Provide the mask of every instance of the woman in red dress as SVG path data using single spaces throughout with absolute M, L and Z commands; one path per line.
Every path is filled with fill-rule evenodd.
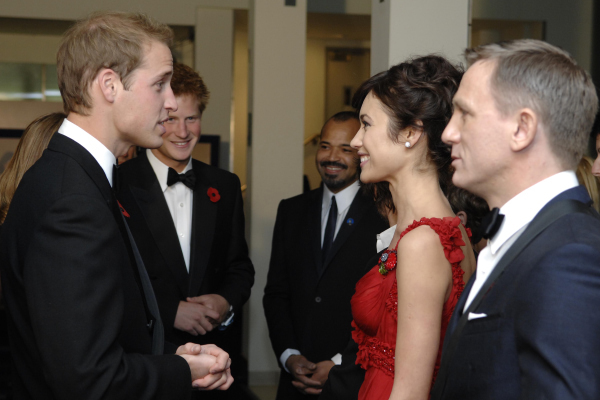
M 360 155 L 361 181 L 366 183 L 386 181 L 397 213 L 397 229 L 389 249 L 382 254 L 377 264 L 358 282 L 352 302 L 354 339 L 359 345 L 357 361 L 367 372 L 359 393 L 359 399 L 427 399 L 440 362 L 441 348 L 447 324 L 465 284 L 475 269 L 475 261 L 466 230 L 454 214 L 446 197 L 449 190 L 454 190 L 451 183 L 451 149 L 441 142 L 441 135 L 452 114 L 452 98 L 463 74 L 444 58 L 437 56 L 425 56 L 402 63 L 372 77 L 359 88 L 354 99 L 355 107 L 360 109 L 361 127 L 351 144 Z

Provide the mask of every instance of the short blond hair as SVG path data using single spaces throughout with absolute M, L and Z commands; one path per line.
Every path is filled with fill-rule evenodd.
M 523 107 L 528 107 L 538 114 L 548 134 L 548 139 L 552 150 L 566 169 L 575 169 L 586 149 L 589 135 L 598 107 L 598 100 L 595 87 L 589 74 L 565 51 L 546 42 L 530 39 L 525 39 L 506 42 L 489 44 L 466 50 L 465 55 L 469 67 L 479 61 L 489 60 L 495 64 L 491 79 L 492 92 L 498 109 L 504 115 Z
M 116 12 L 99 12 L 92 14 L 86 18 L 77 22 L 65 33 L 57 54 L 57 67 L 59 88 L 63 99 L 64 110 L 66 114 L 73 112 L 83 115 L 87 115 L 92 103 L 89 91 L 90 86 L 98 73 L 103 68 L 110 68 L 118 74 L 126 91 L 129 87 L 132 72 L 142 64 L 145 50 L 154 40 L 169 46 L 173 40 L 173 31 L 166 25 L 158 22 L 144 14 Z

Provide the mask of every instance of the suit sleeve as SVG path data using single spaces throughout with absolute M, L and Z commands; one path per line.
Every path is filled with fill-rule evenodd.
M 285 200 L 280 203 L 278 210 L 274 229 L 270 262 L 266 285 L 263 300 L 263 304 L 269 332 L 270 340 L 278 360 L 283 352 L 289 348 L 296 349 L 300 349 L 294 330 L 292 319 L 290 292 L 290 284 L 286 271 L 288 267 L 286 258 L 284 242 L 285 221 Z
M 188 399 L 190 394 L 191 379 L 189 367 L 183 358 L 174 355 L 160 356 L 126 353 L 119 344 L 119 338 L 124 322 L 124 265 L 128 265 L 127 250 L 110 209 L 99 199 L 79 195 L 62 197 L 47 211 L 33 234 L 24 264 L 23 276 L 32 327 L 42 361 L 41 368 L 57 399 L 101 399 L 150 399 L 159 398 Z
M 568 244 L 546 255 L 538 267 L 534 268 L 527 281 L 528 291 L 521 291 L 517 306 L 519 307 L 518 319 L 515 321 L 517 333 L 521 376 L 521 399 L 543 398 L 548 399 L 600 399 L 600 380 L 595 378 L 600 370 L 600 342 L 597 337 L 600 330 L 600 315 L 597 311 L 600 300 L 600 252 L 597 247 L 580 244 Z
M 253 265 L 248 255 L 248 248 L 245 237 L 245 222 L 242 197 L 239 178 L 234 175 L 235 200 L 232 212 L 232 220 L 230 245 L 226 255 L 227 257 L 227 272 L 222 284 L 217 293 L 224 297 L 233 306 L 235 310 L 239 312 L 250 296 L 252 286 L 254 282 L 254 277 L 255 273 Z
M 358 349 L 358 345 L 351 337 L 347 345 L 342 354 L 342 361 L 341 365 L 336 365 L 330 370 L 328 378 L 319 397 L 319 400 L 338 400 L 357 399 L 360 388 L 364 380 L 365 372 L 359 365 L 356 365 L 356 360 Z

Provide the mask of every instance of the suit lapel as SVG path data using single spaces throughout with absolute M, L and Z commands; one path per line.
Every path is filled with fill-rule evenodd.
M 139 177 L 134 184 L 129 187 L 133 197 L 142 212 L 145 221 L 152 235 L 156 246 L 163 256 L 169 268 L 174 276 L 182 295 L 186 297 L 189 278 L 174 223 L 163 193 L 155 174 L 144 152 L 140 157 L 139 164 Z
M 322 204 L 323 196 L 323 188 L 322 186 L 314 192 L 314 196 L 311 200 L 308 214 L 309 222 L 309 234 L 311 250 L 311 253 L 314 257 L 315 272 L 317 273 L 321 270 L 322 262 L 321 233 Z
M 215 233 L 216 222 L 218 206 L 218 202 L 212 202 L 207 193 L 209 188 L 212 187 L 218 190 L 218 185 L 212 183 L 202 171 L 202 164 L 193 159 L 193 168 L 196 174 L 197 178 L 196 186 L 194 190 L 192 220 L 192 241 L 190 259 L 190 271 L 189 296 L 195 296 L 199 293 L 207 268 L 210 259 L 213 240 Z
M 356 195 L 337 234 L 327 257 L 321 270 L 322 271 L 321 276 L 337 253 L 354 231 L 358 223 L 362 217 L 365 210 L 369 205 L 367 198 L 359 191 Z

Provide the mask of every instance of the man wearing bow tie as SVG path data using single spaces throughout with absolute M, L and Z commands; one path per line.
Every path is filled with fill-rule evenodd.
M 248 300 L 254 277 L 254 268 L 249 258 L 245 236 L 243 206 L 239 179 L 236 175 L 193 159 L 191 155 L 201 133 L 201 117 L 208 101 L 209 93 L 200 76 L 192 69 L 182 64 L 175 63 L 171 84 L 177 103 L 177 111 L 169 111 L 169 118 L 164 124 L 166 130 L 161 148 L 143 150 L 138 157 L 122 165 L 119 169 L 118 199 L 129 216 L 128 222 L 152 282 L 165 328 L 165 339 L 175 344 L 190 342 L 201 343 L 217 343 L 232 356 L 232 373 L 239 377 L 245 366 L 239 359 L 241 355 L 241 313 L 243 304 Z
M 598 104 L 596 91 L 589 75 L 565 52 L 547 43 L 533 40 L 521 40 L 482 46 L 465 52 L 469 67 L 454 98 L 454 114 L 442 137 L 452 147 L 453 183 L 483 197 L 494 210 L 488 217 L 484 237 L 489 238 L 489 245 L 479 254 L 477 271 L 466 286 L 449 324 L 444 343 L 441 367 L 432 392 L 432 399 L 600 399 L 600 315 L 597 310 L 600 299 L 600 222 L 585 187 L 579 185 L 574 171 L 585 150 Z
M 388 227 L 387 222 L 377 213 L 373 199 L 361 192 L 359 187 L 357 153 L 349 144 L 360 126 L 356 113 L 342 112 L 330 118 L 322 129 L 316 164 L 323 183 L 320 188 L 280 202 L 274 230 L 271 260 L 263 302 L 272 345 L 281 367 L 277 399 L 303 399 L 305 394 L 319 395 L 334 363 L 341 363 L 341 354 L 350 338 L 351 309 L 349 304 L 357 282 L 369 268 L 365 268 L 368 260 L 377 254 L 374 236 Z

